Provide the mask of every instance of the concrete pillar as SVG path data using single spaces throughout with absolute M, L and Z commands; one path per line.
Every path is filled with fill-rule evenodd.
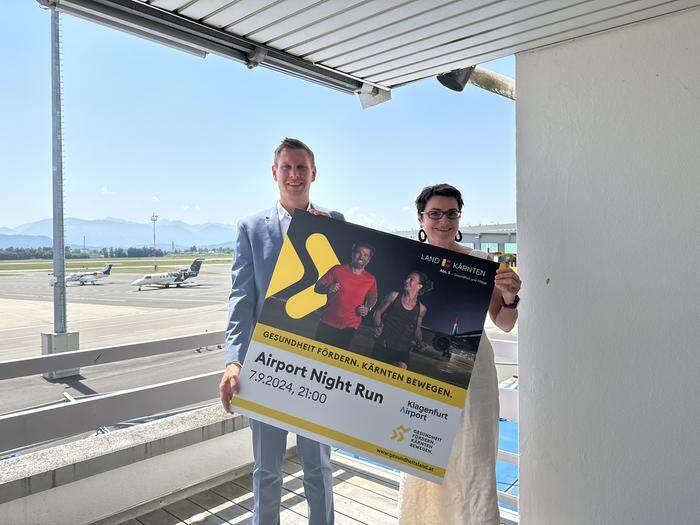
M 41 333 L 42 349 L 42 355 L 46 355 L 71 351 L 75 351 L 79 349 L 79 332 L 68 332 L 66 333 Z M 75 376 L 80 375 L 80 368 L 69 369 L 54 371 L 43 374 L 44 378 L 49 380 Z

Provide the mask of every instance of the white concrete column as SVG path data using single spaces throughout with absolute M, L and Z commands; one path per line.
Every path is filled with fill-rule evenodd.
M 696 8 L 517 56 L 518 262 L 524 285 L 520 326 L 520 509 L 523 524 L 663 524 L 697 522 L 698 516 L 700 346 L 698 340 L 700 294 L 698 274 L 700 209 L 700 8 Z

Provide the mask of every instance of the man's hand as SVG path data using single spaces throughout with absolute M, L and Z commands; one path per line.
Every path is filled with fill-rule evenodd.
M 365 305 L 361 305 L 356 308 L 356 312 L 359 316 L 364 317 L 369 313 L 369 308 Z
M 498 269 L 495 278 L 495 287 L 501 292 L 503 299 L 506 304 L 511 304 L 515 301 L 515 297 L 518 293 L 522 284 L 517 274 L 510 268 L 503 269 Z
M 231 398 L 238 393 L 239 389 L 238 381 L 241 369 L 239 365 L 235 363 L 233 363 L 226 368 L 223 375 L 219 386 L 221 402 L 223 407 L 226 412 L 233 414 L 230 405 Z
M 382 333 L 383 329 L 383 324 L 378 324 L 380 325 L 376 325 L 374 329 L 374 333 L 375 337 L 380 337 Z
M 329 294 L 333 294 L 337 292 L 341 287 L 340 282 L 336 281 L 335 280 L 328 288 L 328 292 Z

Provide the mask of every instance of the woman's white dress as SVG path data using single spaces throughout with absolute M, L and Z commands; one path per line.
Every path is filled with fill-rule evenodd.
M 499 524 L 499 517 L 495 473 L 498 438 L 499 401 L 497 376 L 491 344 L 484 333 L 481 339 L 460 425 L 454 441 L 445 477 L 441 485 L 402 473 L 399 495 L 400 525 L 453 525 Z M 471 255 L 486 257 L 485 253 L 474 250 Z

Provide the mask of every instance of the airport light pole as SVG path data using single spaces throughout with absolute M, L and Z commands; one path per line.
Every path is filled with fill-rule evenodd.
M 154 212 L 151 217 L 150 219 L 153 223 L 153 252 L 152 252 L 154 259 L 154 270 L 157 271 L 158 267 L 157 268 L 156 255 L 157 246 L 156 241 L 156 223 L 158 219 L 158 215 Z
M 53 189 L 53 265 L 54 287 L 53 293 L 54 303 L 54 333 L 60 334 L 67 332 L 66 305 L 65 262 L 63 199 L 62 131 L 61 85 L 59 14 L 54 8 L 51 12 L 51 28 L 52 90 L 52 157 L 53 165 L 52 169 Z
M 42 355 L 79 350 L 79 332 L 67 333 L 65 265 L 64 215 L 63 202 L 62 125 L 62 110 L 60 37 L 59 14 L 54 7 L 51 11 L 52 124 L 53 237 L 53 278 L 54 328 L 52 333 L 42 333 Z M 55 379 L 80 375 L 80 368 L 47 371 L 42 376 L 47 379 Z

